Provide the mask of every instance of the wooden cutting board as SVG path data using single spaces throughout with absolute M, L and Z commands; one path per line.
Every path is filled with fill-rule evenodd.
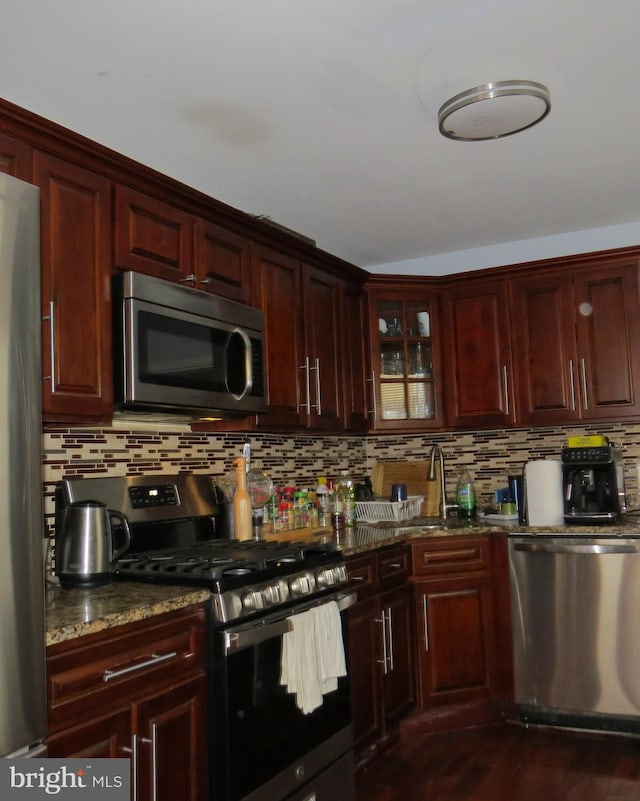
M 435 517 L 439 516 L 440 492 L 439 465 L 436 463 L 436 481 L 428 481 L 429 460 L 378 461 L 374 464 L 371 478 L 374 495 L 389 499 L 391 491 L 391 485 L 395 483 L 406 483 L 408 495 L 422 495 L 424 499 L 421 514 L 430 517 Z

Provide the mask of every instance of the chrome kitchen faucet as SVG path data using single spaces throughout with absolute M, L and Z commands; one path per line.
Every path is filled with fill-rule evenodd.
M 440 473 L 440 488 L 441 492 L 440 503 L 440 511 L 442 522 L 446 523 L 449 511 L 459 509 L 458 503 L 450 503 L 447 501 L 445 476 L 444 459 L 443 451 L 440 445 L 434 444 L 431 449 L 430 454 L 430 463 L 428 475 L 427 477 L 428 481 L 436 481 L 435 465 L 436 457 L 438 457 Z

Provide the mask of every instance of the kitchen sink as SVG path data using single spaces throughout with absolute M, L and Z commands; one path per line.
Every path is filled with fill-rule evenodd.
M 408 530 L 451 530 L 465 528 L 473 528 L 479 524 L 473 521 L 472 522 L 455 519 L 448 519 L 445 524 L 439 517 L 426 517 L 418 516 L 405 521 L 400 521 L 394 522 L 388 521 L 366 524 L 375 528 L 407 531 Z
M 407 521 L 409 526 L 417 528 L 438 529 L 445 530 L 467 528 L 472 528 L 478 525 L 477 522 L 471 521 L 466 521 L 454 519 L 448 519 L 445 523 L 438 518 L 419 518 Z

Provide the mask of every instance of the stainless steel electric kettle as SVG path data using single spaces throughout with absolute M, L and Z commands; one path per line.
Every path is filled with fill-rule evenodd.
M 93 500 L 87 500 L 70 503 L 65 510 L 60 531 L 56 532 L 55 571 L 63 587 L 93 587 L 108 583 L 113 577 L 113 562 L 130 546 L 131 536 L 128 520 L 122 513 L 108 508 L 104 503 Z M 123 541 L 117 549 L 114 546 L 112 532 L 112 518 L 120 522 Z

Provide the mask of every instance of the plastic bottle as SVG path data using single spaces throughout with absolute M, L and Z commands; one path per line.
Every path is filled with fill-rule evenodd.
M 470 520 L 475 519 L 477 510 L 475 490 L 468 470 L 463 469 L 459 475 L 456 490 L 456 498 L 459 505 L 458 515 L 461 520 Z
M 239 457 L 235 460 L 237 479 L 237 488 L 233 498 L 234 529 L 236 539 L 241 540 L 251 540 L 253 536 L 252 509 L 251 499 L 247 489 L 246 474 L 246 461 L 243 457 Z
M 350 527 L 355 525 L 356 512 L 355 499 L 355 485 L 353 480 L 348 474 L 348 470 L 342 470 L 340 476 L 336 494 L 336 502 L 335 500 L 336 511 L 341 513 L 344 518 L 345 526 Z

